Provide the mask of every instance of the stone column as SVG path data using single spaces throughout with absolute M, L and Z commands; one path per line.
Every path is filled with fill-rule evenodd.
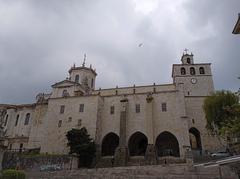
M 120 119 L 120 128 L 119 141 L 119 145 L 116 149 L 115 154 L 114 166 L 125 166 L 127 165 L 128 153 L 128 149 L 126 143 L 126 131 L 127 119 L 128 103 L 128 99 L 126 98 L 122 98 L 124 99 L 120 100 L 121 104 Z
M 146 164 L 151 165 L 157 164 L 157 160 L 155 147 L 154 142 L 154 133 L 153 116 L 153 99 L 152 94 L 148 94 L 146 100 L 147 101 L 146 108 L 146 114 L 147 128 L 148 144 L 145 155 L 145 160 Z

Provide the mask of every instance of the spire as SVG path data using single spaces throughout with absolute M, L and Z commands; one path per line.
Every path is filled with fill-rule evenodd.
M 187 55 L 189 50 L 186 48 L 184 49 L 185 55 Z
M 83 67 L 85 67 L 86 59 L 86 52 L 84 55 L 84 60 L 82 66 Z

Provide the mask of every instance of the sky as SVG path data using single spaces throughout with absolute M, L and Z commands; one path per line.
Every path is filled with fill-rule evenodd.
M 37 94 L 42 92 L 47 93 L 51 92 L 51 85 L 65 79 L 68 75 L 68 71 L 74 63 L 78 66 L 82 64 L 85 52 L 87 56 L 86 65 L 91 65 L 97 70 L 96 88 L 123 87 L 137 85 L 165 84 L 172 83 L 171 72 L 172 64 L 181 63 L 180 59 L 185 48 L 194 54 L 194 63 L 212 63 L 212 68 L 215 90 L 223 89 L 237 91 L 240 86 L 240 41 L 240 35 L 233 35 L 232 31 L 240 11 L 240 0 L 234 0 L 176 0 L 172 1 L 166 0 L 81 0 L 0 0 L 0 103 L 21 104 L 34 102 Z

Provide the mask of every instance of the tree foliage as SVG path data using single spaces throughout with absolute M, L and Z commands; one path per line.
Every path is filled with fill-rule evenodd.
M 70 154 L 77 154 L 79 157 L 79 166 L 82 167 L 90 167 L 92 163 L 94 156 L 95 158 L 96 147 L 94 142 L 93 139 L 91 139 L 89 134 L 88 133 L 86 128 L 84 127 L 80 129 L 73 129 L 69 131 L 68 131 L 66 136 L 68 140 L 68 145 L 70 148 Z
M 203 109 L 204 107 L 205 114 L 207 121 L 207 128 L 212 131 L 222 135 L 231 134 L 239 134 L 240 132 L 240 107 L 238 102 L 239 100 L 238 96 L 233 93 L 229 91 L 218 91 L 209 96 L 205 99 Z

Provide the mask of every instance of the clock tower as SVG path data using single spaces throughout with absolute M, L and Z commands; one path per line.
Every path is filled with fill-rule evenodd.
M 172 72 L 173 82 L 174 83 L 178 86 L 180 84 L 184 84 L 184 92 L 185 96 L 207 96 L 212 92 L 214 91 L 214 87 L 213 82 L 211 70 L 211 64 L 209 63 L 194 63 L 193 53 L 189 54 L 188 53 L 186 49 L 182 56 L 181 60 L 182 64 L 173 64 Z

